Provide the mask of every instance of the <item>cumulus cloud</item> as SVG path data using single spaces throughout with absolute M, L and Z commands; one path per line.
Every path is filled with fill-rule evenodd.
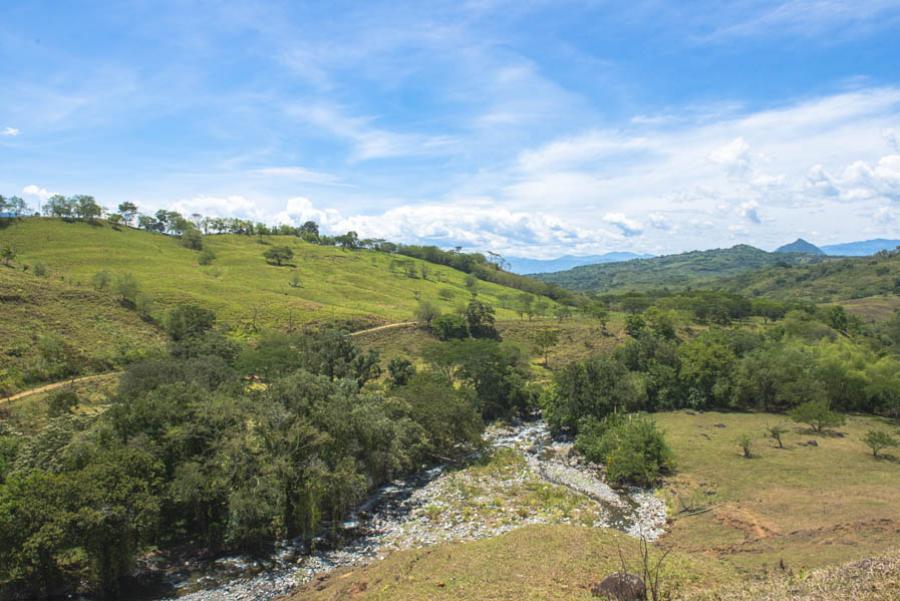
M 55 194 L 56 193 L 51 192 L 44 188 L 38 186 L 33 183 L 22 188 L 21 193 L 23 196 L 35 198 L 43 202 Z
M 196 213 L 209 216 L 228 217 L 257 220 L 266 220 L 269 216 L 269 212 L 263 203 L 257 202 L 240 195 L 217 196 L 213 195 L 199 195 L 188 199 L 183 199 L 173 203 L 172 208 L 186 215 Z
M 730 142 L 711 151 L 707 156 L 708 160 L 716 164 L 724 167 L 728 172 L 737 175 L 745 174 L 750 169 L 750 145 L 740 136 Z
M 314 206 L 311 200 L 305 197 L 294 197 L 287 200 L 285 207 L 275 215 L 275 221 L 279 223 L 298 225 L 310 220 L 316 222 L 327 230 L 332 229 L 344 219 L 338 210 L 332 209 L 319 209 Z
M 748 201 L 740 204 L 739 211 L 740 215 L 746 220 L 755 224 L 762 224 L 762 219 L 759 213 L 759 204 L 755 201 Z
M 1 132 L 0 130 L 0 135 L 10 137 L 14 137 L 20 135 L 20 130 L 16 128 L 7 126 Z
M 876 223 L 884 225 L 893 225 L 897 220 L 897 214 L 891 207 L 881 207 L 875 212 L 874 219 Z
M 648 215 L 648 220 L 651 226 L 656 229 L 667 231 L 672 229 L 672 224 L 668 217 L 667 217 L 661 213 L 652 213 Z
M 643 233 L 643 225 L 639 222 L 629 218 L 623 213 L 607 213 L 604 217 L 604 221 L 618 228 L 624 236 L 629 237 L 637 236 Z

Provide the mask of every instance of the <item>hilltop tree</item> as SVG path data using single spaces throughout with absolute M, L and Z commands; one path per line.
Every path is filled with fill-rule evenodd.
M 317 242 L 319 238 L 319 227 L 317 223 L 313 221 L 307 221 L 301 225 L 299 229 L 299 236 L 307 242 Z
M 354 231 L 350 231 L 343 235 L 335 237 L 335 241 L 344 249 L 353 250 L 359 248 L 359 241 L 358 234 Z
M 6 209 L 16 217 L 20 216 L 27 212 L 27 203 L 21 198 L 14 195 L 6 200 Z
M 263 254 L 264 257 L 268 263 L 280 266 L 294 258 L 294 252 L 290 247 L 284 246 L 277 246 L 266 249 Z
M 131 202 L 123 202 L 118 205 L 118 211 L 124 218 L 128 224 L 132 223 L 138 211 L 137 205 Z
M 77 195 L 70 200 L 77 217 L 85 221 L 92 222 L 101 216 L 103 210 L 93 197 L 88 195 Z
M 44 213 L 49 216 L 66 219 L 72 218 L 73 212 L 73 207 L 70 201 L 60 194 L 55 194 L 48 199 L 44 206 Z

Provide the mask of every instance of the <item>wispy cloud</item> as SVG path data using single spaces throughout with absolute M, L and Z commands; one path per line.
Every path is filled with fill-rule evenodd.
M 274 166 L 260 168 L 253 170 L 253 173 L 267 177 L 280 178 L 285 178 L 296 181 L 317 184 L 340 184 L 340 178 L 332 174 L 311 170 L 297 166 Z
M 0 136 L 14 137 L 20 135 L 20 130 L 16 128 L 7 126 L 0 132 Z

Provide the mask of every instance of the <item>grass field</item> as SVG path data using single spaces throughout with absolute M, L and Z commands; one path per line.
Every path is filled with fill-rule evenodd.
M 708 413 L 693 415 L 682 412 L 657 415 L 657 420 L 666 433 L 678 461 L 678 473 L 665 489 L 676 511 L 688 506 L 703 512 L 696 515 L 676 515 L 671 533 L 663 541 L 677 550 L 714 556 L 746 572 L 757 573 L 782 561 L 797 570 L 844 562 L 884 551 L 900 543 L 900 460 L 875 460 L 861 439 L 872 427 L 898 432 L 897 426 L 873 417 L 850 417 L 837 436 L 815 436 L 781 416 L 765 414 L 734 414 Z M 785 449 L 764 438 L 767 425 L 785 424 L 791 431 L 783 437 Z M 753 459 L 743 459 L 736 440 L 745 432 L 753 437 Z M 813 439 L 817 446 L 805 444 Z
M 0 266 L 0 304 L 2 311 L 0 322 L 0 398 L 36 383 L 65 376 L 70 367 L 77 373 L 95 373 L 117 368 L 146 353 L 163 347 L 165 337 L 157 327 L 144 321 L 133 311 L 126 309 L 110 294 L 72 285 L 57 278 L 36 276 L 16 269 Z M 65 357 L 58 356 L 61 348 Z
M 217 256 L 209 266 L 198 265 L 198 253 L 182 246 L 177 238 L 125 228 L 116 231 L 107 224 L 66 223 L 60 220 L 40 218 L 10 223 L 0 230 L 0 242 L 11 242 L 20 254 L 18 261 L 27 264 L 43 263 L 49 278 L 87 287 L 96 273 L 104 269 L 114 274 L 132 273 L 144 291 L 154 297 L 161 310 L 182 302 L 195 302 L 216 310 L 220 319 L 236 327 L 268 327 L 287 328 L 291 324 L 340 320 L 357 322 L 360 326 L 410 320 L 419 298 L 430 300 L 447 312 L 467 302 L 470 297 L 463 272 L 401 256 L 399 260 L 415 263 L 419 277 L 411 278 L 401 269 L 391 270 L 392 255 L 370 251 L 349 251 L 310 244 L 292 236 L 265 236 L 261 242 L 255 237 L 228 235 L 206 236 L 205 243 Z M 515 314 L 509 307 L 520 292 L 481 280 L 477 284 L 479 298 L 495 307 L 499 318 L 513 318 Z M 291 265 L 277 266 L 267 264 L 262 255 L 269 245 L 290 246 L 295 254 Z M 290 285 L 295 273 L 300 279 L 300 287 Z M 420 277 L 423 265 L 428 271 L 427 280 Z
M 551 526 L 528 526 L 497 537 L 468 543 L 446 544 L 415 551 L 404 551 L 393 554 L 383 561 L 361 568 L 338 571 L 293 596 L 291 601 L 319 601 L 345 599 L 424 601 L 503 601 L 592 600 L 590 585 L 620 568 L 619 547 L 636 569 L 637 545 L 635 540 L 614 530 L 555 525 Z M 663 577 L 672 589 L 686 593 L 693 590 L 721 585 L 735 577 L 728 568 L 702 555 L 694 557 L 674 552 L 663 565 Z

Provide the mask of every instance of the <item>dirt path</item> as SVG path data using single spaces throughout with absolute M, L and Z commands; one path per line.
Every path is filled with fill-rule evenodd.
M 96 379 L 122 372 L 113 371 L 104 373 L 85 376 L 50 384 L 45 385 L 20 392 L 8 397 L 0 399 L 0 404 L 11 402 L 36 394 L 52 391 L 70 384 Z M 352 337 L 380 331 L 408 326 L 416 325 L 416 322 L 401 322 L 399 323 L 389 324 L 350 333 Z
M 349 335 L 353 336 L 358 336 L 366 334 L 384 330 L 417 325 L 417 322 L 399 322 L 401 323 L 396 323 L 379 326 L 372 328 L 367 329 L 353 332 Z
M 121 373 L 117 371 L 112 371 L 99 374 L 84 376 L 50 384 L 45 385 L 20 392 L 8 397 L 0 399 L 0 404 L 14 401 L 36 394 L 47 392 L 72 384 L 80 382 L 87 381 Z

